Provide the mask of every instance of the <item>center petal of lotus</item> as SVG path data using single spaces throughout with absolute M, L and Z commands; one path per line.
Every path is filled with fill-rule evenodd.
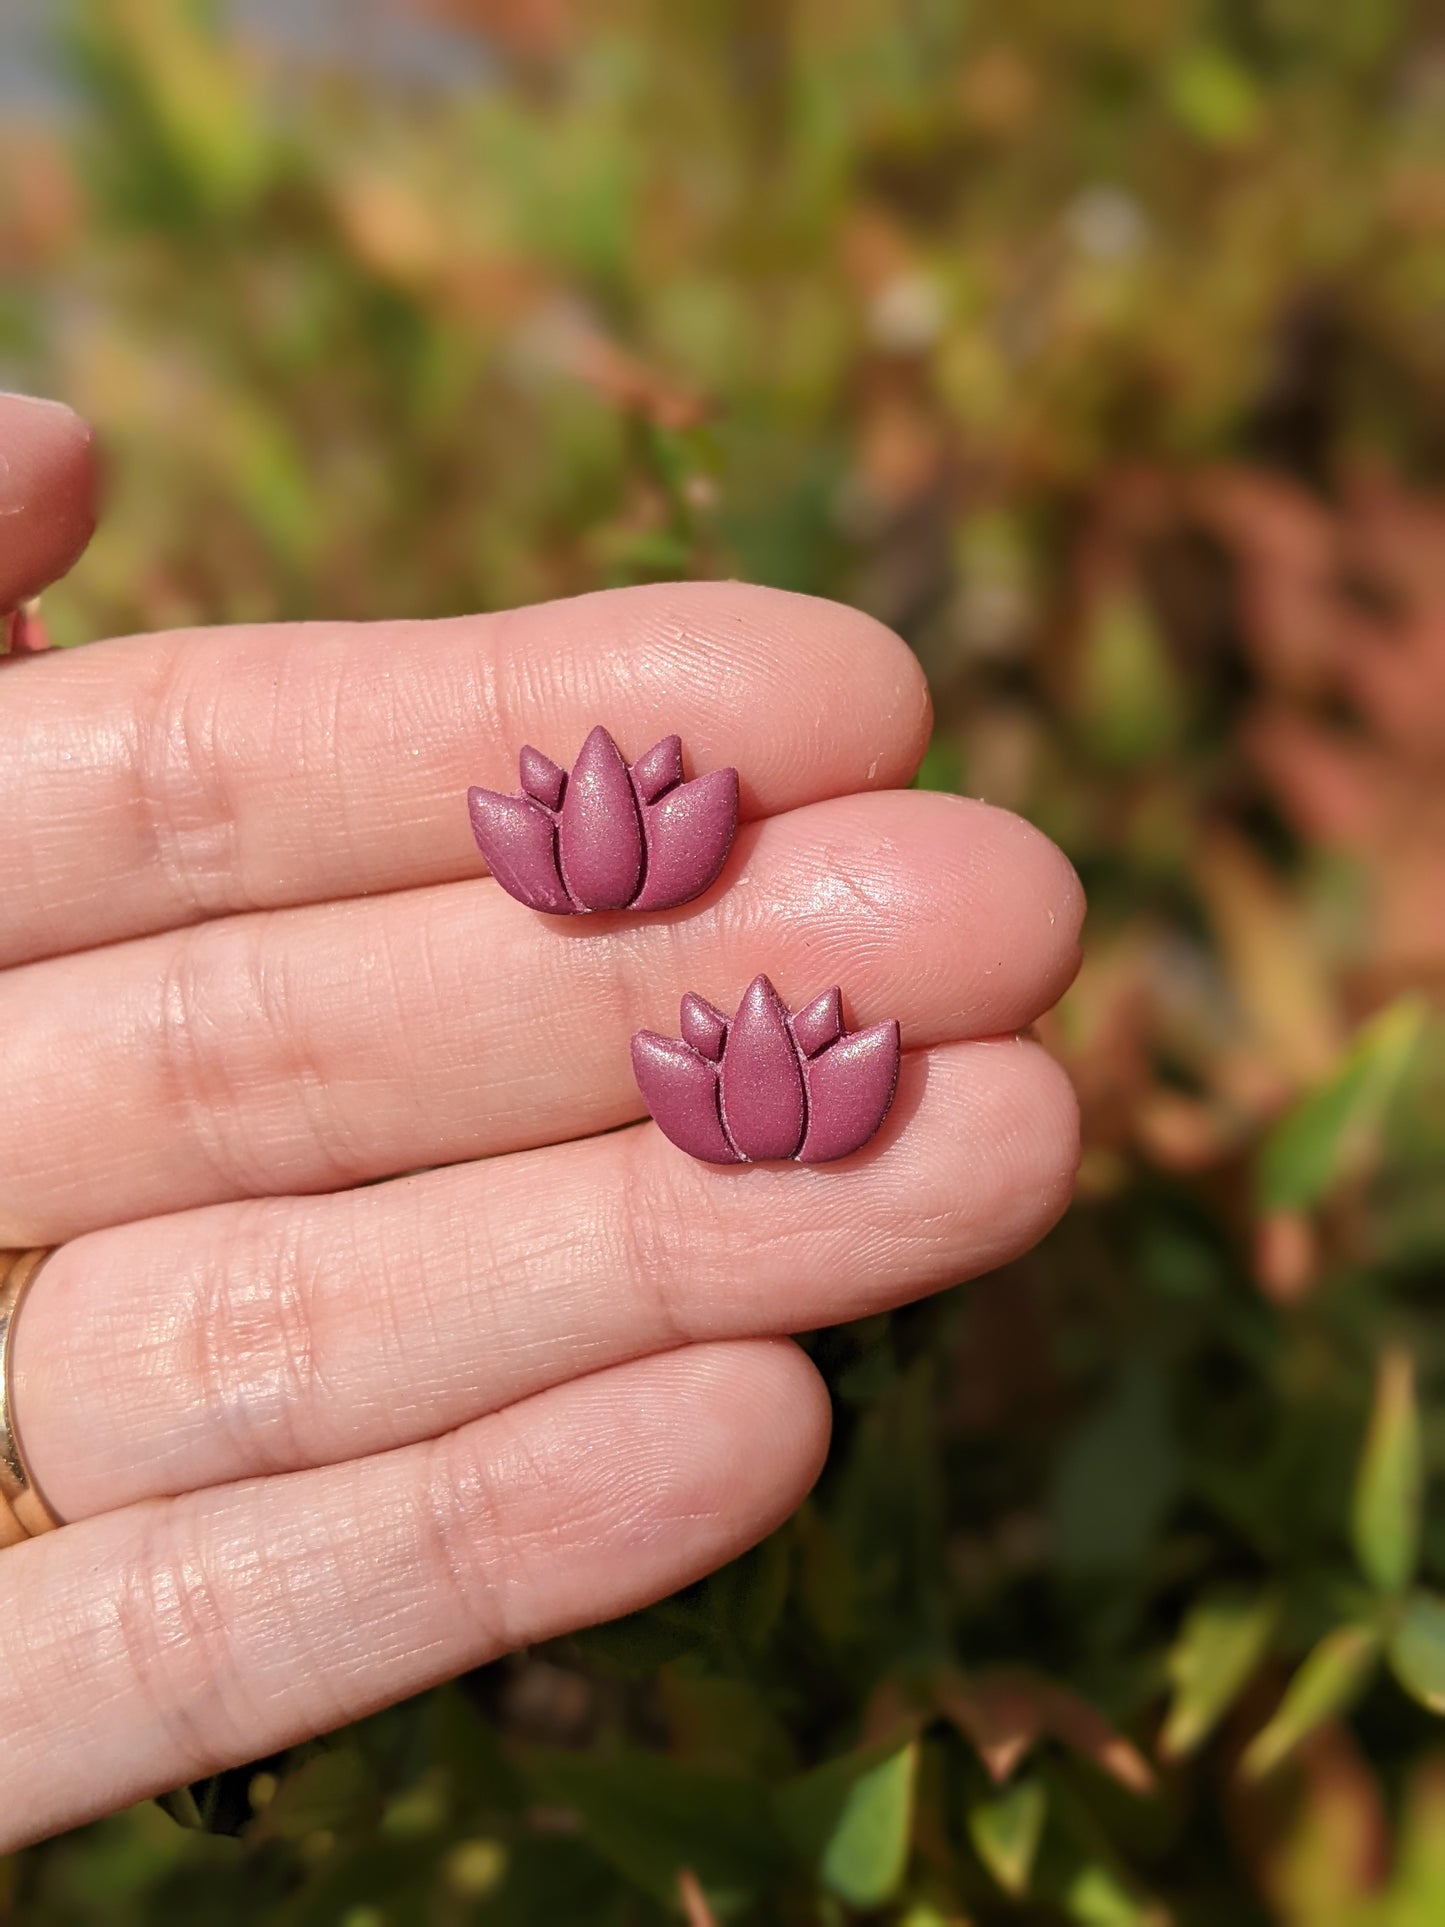
M 590 910 L 614 910 L 626 907 L 637 893 L 642 874 L 643 836 L 636 798 L 624 760 L 610 734 L 599 726 L 589 734 L 566 786 L 560 819 L 559 852 L 563 880 L 574 898 Z
M 721 1071 L 721 1103 L 725 1127 L 733 1144 L 746 1159 L 761 1160 L 791 1158 L 798 1149 L 804 1126 L 804 1088 L 798 1057 L 789 1032 L 785 1011 L 766 976 L 759 976 L 749 989 L 728 1032 Z

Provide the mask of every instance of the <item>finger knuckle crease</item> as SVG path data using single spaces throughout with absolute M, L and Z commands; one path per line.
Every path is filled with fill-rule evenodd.
M 416 1511 L 426 1569 L 439 1577 L 452 1596 L 465 1623 L 473 1629 L 483 1654 L 493 1658 L 523 1643 L 526 1635 L 513 1626 L 507 1602 L 507 1573 L 518 1557 L 518 1546 L 503 1521 L 493 1471 L 474 1446 L 455 1434 L 434 1441 L 427 1454 Z
M 269 915 L 262 914 L 223 926 L 204 926 L 176 936 L 159 986 L 156 1024 L 164 1090 L 191 1143 L 199 1146 L 224 1196 L 258 1195 L 294 1185 L 298 1166 L 304 1169 L 306 1187 L 344 1184 L 358 1175 L 356 1149 L 342 1125 L 328 1075 L 310 1041 L 310 1027 L 290 959 L 290 934 Z
M 307 1446 L 308 1421 L 317 1407 L 321 1377 L 316 1347 L 315 1266 L 298 1225 L 277 1221 L 269 1210 L 260 1228 L 242 1227 L 227 1252 L 204 1272 L 193 1317 L 193 1373 L 205 1411 L 233 1442 L 238 1473 L 292 1470 L 310 1462 Z
M 249 1727 L 248 1708 L 232 1703 L 228 1693 L 240 1695 L 243 1670 L 237 1666 L 231 1627 L 222 1598 L 204 1554 L 182 1548 L 169 1508 L 156 1508 L 139 1533 L 133 1552 L 119 1572 L 115 1594 L 116 1631 L 126 1658 L 134 1689 L 181 1764 L 180 1778 L 192 1779 L 212 1770 L 224 1759 L 246 1751 L 243 1737 Z
M 155 861 L 173 894 L 197 917 L 239 907 L 236 897 L 238 827 L 235 795 L 220 745 L 220 679 L 202 672 L 196 653 L 183 645 L 176 649 L 139 725 L 135 750 L 136 780 L 147 838 Z
M 677 1292 L 679 1227 L 687 1222 L 687 1215 L 676 1185 L 648 1155 L 644 1134 L 634 1132 L 625 1142 L 613 1213 L 624 1276 L 633 1278 L 636 1289 L 651 1301 L 659 1335 L 668 1346 L 684 1345 L 692 1335 Z

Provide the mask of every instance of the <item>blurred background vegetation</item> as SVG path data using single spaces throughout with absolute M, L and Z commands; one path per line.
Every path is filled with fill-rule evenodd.
M 1023 810 L 1065 845 L 1090 889 L 1089 961 L 1046 1034 L 1079 1084 L 1087 1139 L 1078 1205 L 1038 1253 L 984 1282 L 808 1342 L 831 1383 L 839 1422 L 829 1470 L 801 1516 L 739 1565 L 645 1615 L 527 1655 L 175 1803 L 190 1831 L 149 1805 L 0 1863 L 0 1920 L 68 1923 L 819 1923 L 1442 1927 L 1445 1904 L 1445 1560 L 1442 1281 L 1445 1050 L 1435 1009 L 1445 950 L 1445 15 L 1387 0 L 454 0 L 293 11 L 343 31 L 302 44 L 191 0 L 98 0 L 52 8 L 62 105 L 0 131 L 0 371 L 89 413 L 112 451 L 109 514 L 89 560 L 46 605 L 60 639 L 205 620 L 452 613 L 663 575 L 738 575 L 860 602 L 904 632 L 931 674 L 940 720 L 924 778 Z

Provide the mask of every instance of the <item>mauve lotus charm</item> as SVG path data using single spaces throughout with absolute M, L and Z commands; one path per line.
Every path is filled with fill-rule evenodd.
M 790 1159 L 809 1164 L 833 1161 L 861 1148 L 878 1130 L 893 1100 L 899 1064 L 900 1038 L 896 1020 L 852 1033 L 843 1030 L 840 990 L 831 988 L 791 1017 L 766 976 L 759 975 L 750 986 L 731 1024 L 704 999 L 690 992 L 681 1000 L 682 1041 L 644 1031 L 633 1035 L 632 1056 L 637 1083 L 654 1119 L 671 1142 L 698 1159 L 719 1163 Z
M 522 795 L 505 795 L 473 786 L 467 796 L 474 837 L 496 881 L 511 895 L 532 909 L 557 914 L 628 909 L 653 912 L 682 904 L 705 891 L 721 871 L 735 832 L 738 804 L 738 772 L 728 767 L 684 782 L 680 737 L 664 738 L 629 767 L 607 729 L 598 726 L 588 735 L 570 776 L 534 748 L 524 746 L 519 758 Z

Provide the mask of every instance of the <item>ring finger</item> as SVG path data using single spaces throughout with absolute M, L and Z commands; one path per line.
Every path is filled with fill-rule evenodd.
M 855 1024 L 898 1018 L 906 1049 L 1012 1030 L 1032 1021 L 1060 994 L 1075 967 L 1082 898 L 1069 864 L 1040 833 L 1007 812 L 945 796 L 890 791 L 822 802 L 745 828 L 720 888 L 678 915 L 643 921 L 597 917 L 586 934 L 522 909 L 489 880 L 233 919 L 13 970 L 0 977 L 0 1037 L 7 1038 L 7 1101 L 0 1113 L 0 1244 L 52 1243 L 100 1226 L 237 1197 L 330 1190 L 401 1172 L 586 1135 L 642 1115 L 627 1049 L 634 1028 L 671 1029 L 684 990 L 731 1005 L 761 967 L 793 1005 L 841 982 Z
M 579 1375 L 688 1342 L 782 1334 L 865 1315 L 1001 1263 L 1032 1244 L 1065 1205 L 1077 1146 L 1075 1106 L 1065 1077 L 1035 1044 L 1004 1038 L 907 1055 L 893 1115 L 868 1155 L 838 1167 L 707 1168 L 679 1154 L 653 1126 L 429 1173 L 351 1194 L 222 1206 L 93 1234 L 61 1249 L 37 1278 L 14 1329 L 14 1404 L 30 1466 L 52 1507 L 71 1520 L 145 1497 L 362 1456 L 439 1433 Z

